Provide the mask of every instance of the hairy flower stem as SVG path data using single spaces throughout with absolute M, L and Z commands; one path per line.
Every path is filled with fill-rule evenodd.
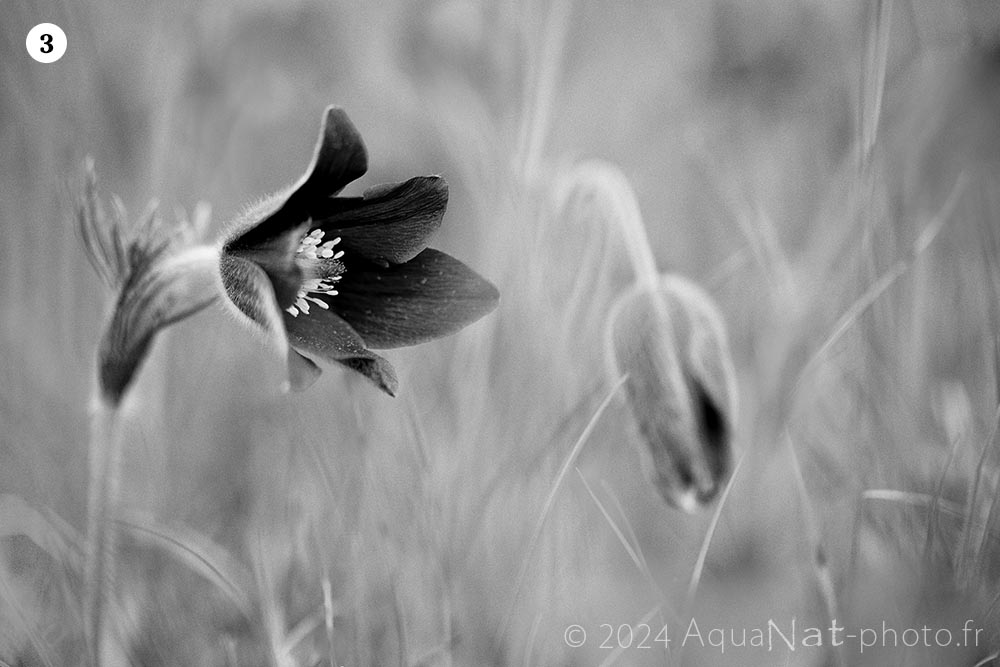
M 84 568 L 84 620 L 89 662 L 94 667 L 103 665 L 104 639 L 107 634 L 108 607 L 113 594 L 113 584 L 115 577 L 116 532 L 112 514 L 119 498 L 122 445 L 120 434 L 120 404 L 99 399 L 92 416 L 89 450 L 89 465 L 86 546 Z
M 593 159 L 577 164 L 557 181 L 555 189 L 557 208 L 561 209 L 571 201 L 575 193 L 603 214 L 602 220 L 610 233 L 618 229 L 638 285 L 652 292 L 660 285 L 660 277 L 635 193 L 628 179 L 617 165 L 603 160 Z
M 621 192 L 621 213 L 616 219 L 623 237 L 624 244 L 638 284 L 651 290 L 656 288 L 660 282 L 660 278 L 649 240 L 635 196 L 628 182 L 624 181 Z

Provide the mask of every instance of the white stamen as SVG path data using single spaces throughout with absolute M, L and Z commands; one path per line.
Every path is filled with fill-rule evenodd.
M 345 267 L 339 260 L 345 255 L 344 251 L 334 251 L 335 246 L 341 242 L 341 236 L 329 241 L 324 241 L 325 231 L 321 229 L 314 229 L 302 238 L 296 252 L 296 260 L 304 276 L 294 304 L 285 310 L 295 317 L 300 313 L 309 314 L 310 310 L 309 302 L 323 309 L 329 309 L 330 305 L 316 295 L 322 295 L 326 297 L 338 295 L 338 291 L 334 288 L 334 284 L 340 281 Z

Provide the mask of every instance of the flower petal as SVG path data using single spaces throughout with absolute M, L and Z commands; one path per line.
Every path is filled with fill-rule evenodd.
M 272 281 L 264 270 L 252 261 L 231 255 L 222 254 L 220 261 L 220 272 L 223 285 L 229 298 L 228 302 L 251 323 L 256 331 L 264 334 L 265 341 L 286 359 L 288 379 L 283 389 L 300 391 L 306 389 L 317 379 L 321 372 L 319 368 L 309 360 L 289 348 L 289 337 L 275 295 Z
M 328 196 L 337 194 L 348 184 L 364 175 L 368 169 L 367 152 L 360 134 L 343 109 L 329 105 L 324 112 L 323 126 L 318 140 L 313 159 L 306 173 L 305 182 L 300 186 L 299 191 L 304 189 L 320 196 Z
M 339 295 L 330 300 L 331 308 L 352 326 L 369 348 L 382 349 L 414 345 L 454 333 L 489 313 L 497 306 L 499 295 L 495 287 L 461 262 L 442 252 L 427 248 L 407 263 L 384 268 L 369 264 L 351 264 L 338 285 Z
M 221 279 L 230 303 L 254 325 L 270 339 L 281 341 L 285 341 L 285 331 L 271 281 L 263 269 L 253 262 L 240 257 L 223 253 L 219 261 Z
M 310 165 L 305 174 L 290 191 L 285 200 L 260 222 L 227 244 L 226 251 L 236 251 L 258 247 L 297 228 L 309 218 L 311 208 L 323 206 L 327 199 L 339 193 L 346 185 L 360 177 L 367 171 L 367 153 L 359 133 L 342 109 L 330 106 L 325 110 L 323 125 Z
M 339 360 L 340 364 L 368 378 L 373 384 L 391 397 L 395 397 L 398 390 L 398 381 L 394 369 L 388 361 L 380 356 L 371 353 L 371 357 L 357 357 Z
M 437 175 L 413 178 L 401 183 L 380 185 L 367 190 L 362 197 L 328 199 L 321 208 L 310 208 L 313 226 L 323 228 L 329 238 L 341 236 L 343 249 L 350 255 L 356 254 L 370 261 L 385 265 L 389 263 L 397 264 L 409 261 L 426 248 L 429 240 L 440 226 L 448 203 L 448 186 L 446 181 Z
M 314 308 L 309 314 L 302 314 L 297 317 L 285 315 L 285 325 L 290 342 L 295 348 L 325 359 L 339 363 L 365 376 L 383 391 L 394 397 L 398 387 L 398 381 L 393 368 L 385 359 L 367 349 L 361 337 L 348 323 L 332 312 Z
M 302 224 L 291 228 L 285 234 L 266 240 L 253 246 L 235 249 L 229 247 L 222 252 L 223 258 L 227 257 L 253 264 L 262 269 L 271 281 L 274 297 L 282 310 L 295 302 L 302 280 L 301 269 L 295 260 L 295 254 L 302 236 L 306 230 L 306 225 Z M 233 296 L 227 285 L 227 291 Z

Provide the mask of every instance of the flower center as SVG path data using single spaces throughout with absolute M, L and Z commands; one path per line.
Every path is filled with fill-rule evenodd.
M 294 303 L 285 310 L 295 317 L 300 313 L 309 314 L 311 303 L 323 309 L 329 309 L 329 304 L 317 295 L 334 296 L 338 294 L 334 284 L 340 281 L 345 270 L 345 266 L 341 259 L 344 255 L 344 251 L 334 251 L 335 246 L 342 240 L 338 237 L 330 241 L 323 241 L 325 233 L 322 229 L 315 229 L 301 239 L 295 259 L 302 272 L 303 280 Z

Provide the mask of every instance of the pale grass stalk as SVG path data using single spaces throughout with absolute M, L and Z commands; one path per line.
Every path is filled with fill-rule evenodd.
M 451 594 L 445 542 L 446 538 L 439 526 L 441 519 L 440 504 L 427 492 L 434 482 L 431 476 L 431 448 L 418 413 L 418 406 L 411 395 L 407 403 L 407 414 L 412 431 L 412 438 L 415 443 L 415 453 L 418 458 L 419 488 L 420 488 L 423 525 L 425 532 L 430 534 L 438 568 L 441 585 L 440 605 L 442 629 L 446 636 L 442 645 L 445 647 L 444 658 L 446 667 L 451 665 L 451 648 L 453 639 Z
M 1000 657 L 1000 651 L 995 651 L 975 664 L 973 667 L 985 667 L 991 664 L 995 660 Z
M 697 556 L 689 583 L 682 614 L 682 618 L 690 617 L 698 587 L 699 586 L 708 552 L 724 507 L 746 456 L 746 452 L 740 456 L 735 465 L 728 481 L 714 510 Z
M 505 480 L 506 471 L 513 469 L 530 470 L 538 469 L 542 465 L 549 452 L 548 445 L 556 441 L 573 425 L 578 414 L 582 413 L 587 404 L 602 386 L 598 384 L 579 399 L 571 410 L 562 419 L 552 435 L 546 439 L 546 446 L 538 448 L 533 456 L 527 461 L 523 460 L 524 455 L 516 449 L 509 451 L 500 463 L 491 467 L 481 485 L 482 490 L 478 495 L 474 505 L 465 512 L 465 516 L 478 517 L 482 516 L 493 499 L 498 489 Z M 468 563 L 473 551 L 474 544 L 484 524 L 478 521 L 473 527 L 473 532 L 466 537 L 452 557 L 457 564 L 456 570 L 463 570 Z
M 693 141 L 690 148 L 698 154 L 701 162 L 700 169 L 706 181 L 712 185 L 729 210 L 731 216 L 747 243 L 747 248 L 763 272 L 774 285 L 786 292 L 793 283 L 792 274 L 787 254 L 782 247 L 772 220 L 760 204 L 752 201 L 751 197 L 735 178 L 724 178 L 722 174 L 726 167 L 716 163 L 702 141 Z
M 253 551 L 252 559 L 254 574 L 256 580 L 261 621 L 267 643 L 267 651 L 270 657 L 272 667 L 294 667 L 294 662 L 285 652 L 285 618 L 284 611 L 276 599 L 274 592 L 274 583 L 268 569 L 264 544 L 262 538 L 262 534 L 258 531 L 256 535 L 256 547 Z
M 693 609 L 698 587 L 700 583 L 709 549 L 724 508 L 747 454 L 745 451 L 736 462 L 729 479 L 723 491 L 713 512 L 692 570 L 681 616 L 682 619 L 693 619 Z M 682 664 L 683 643 L 677 652 L 677 664 Z
M 666 598 L 658 582 L 650 570 L 637 542 L 633 547 L 634 532 L 628 526 L 627 531 L 633 536 L 631 540 L 611 516 L 592 488 L 579 468 L 575 466 L 575 470 L 586 490 L 637 569 L 647 581 L 659 597 L 664 600 L 666 606 Z M 676 611 L 667 606 L 667 610 L 673 618 L 677 618 Z
M 243 565 L 221 546 L 195 531 L 180 525 L 159 524 L 153 517 L 142 513 L 118 509 L 115 522 L 119 528 L 126 528 L 131 538 L 141 545 L 159 549 L 192 572 L 197 574 L 219 591 L 245 619 L 252 619 L 254 615 L 254 605 L 249 592 L 253 576 Z
M 829 335 L 804 365 L 796 377 L 789 395 L 793 397 L 801 395 L 799 390 L 804 382 L 832 348 L 869 308 L 912 266 L 916 259 L 922 255 L 938 236 L 955 209 L 968 180 L 968 176 L 964 173 L 959 176 L 943 206 L 938 213 L 919 235 L 908 256 L 895 262 L 892 267 L 869 287 L 863 295 L 853 303 L 837 322 Z
M 553 0 L 547 17 L 541 42 L 538 67 L 533 87 L 529 89 L 518 142 L 517 161 L 526 180 L 531 181 L 537 171 L 551 119 L 551 112 L 557 76 L 562 57 L 572 4 L 571 0 Z
M 448 665 L 452 664 L 451 651 L 451 644 L 440 644 L 426 651 L 421 655 L 409 662 L 410 667 L 429 667 L 436 666 L 441 664 Z M 341 665 L 332 656 L 328 663 L 335 666 Z
M 305 617 L 286 634 L 281 651 L 283 658 L 289 660 L 293 660 L 293 653 L 316 629 L 322 626 L 324 621 L 323 616 L 320 612 L 316 612 Z
M 621 525 L 625 528 L 625 533 L 631 544 L 635 546 L 635 551 L 645 569 L 649 570 L 647 561 L 645 557 L 637 536 L 625 512 L 621 502 L 610 485 L 605 479 L 601 479 L 600 484 L 604 492 L 611 500 L 621 520 Z
M 600 663 L 600 667 L 609 667 L 615 663 L 622 655 L 627 648 L 620 645 L 611 651 L 606 659 Z M 653 617 L 662 611 L 662 604 L 658 603 L 647 612 L 635 625 L 629 627 L 638 627 L 645 624 L 646 626 Z M 654 633 L 653 638 L 655 642 L 656 635 Z M 666 649 L 666 642 L 664 642 L 665 647 Z
M 710 291 L 714 291 L 722 286 L 726 280 L 728 280 L 737 274 L 750 260 L 750 251 L 745 247 L 737 250 L 724 260 L 717 265 L 704 279 L 704 286 Z
M 863 87 L 861 95 L 859 127 L 861 132 L 858 159 L 859 168 L 864 169 L 870 164 L 877 139 L 882 113 L 891 29 L 893 0 L 875 0 L 874 13 L 876 18 L 871 24 L 864 72 L 862 77 Z
M 120 430 L 121 412 L 119 403 L 115 405 L 98 398 L 91 419 L 91 434 L 89 452 L 87 527 L 84 560 L 83 589 L 83 611 L 88 657 L 92 667 L 105 665 L 108 654 L 107 637 L 110 622 L 109 611 L 114 593 L 116 570 L 117 527 L 112 517 L 119 500 L 121 482 L 122 440 Z
M 963 526 L 964 537 L 960 563 L 964 565 L 970 579 L 978 556 L 982 554 L 989 529 L 988 522 L 984 527 L 983 535 L 980 541 L 978 552 L 973 553 L 972 549 L 973 517 L 979 496 L 983 473 L 990 453 L 1000 428 L 1000 404 L 997 405 L 990 433 L 983 445 L 976 469 L 972 489 L 967 504 L 966 520 Z M 992 501 L 996 501 L 996 493 Z
M 20 535 L 26 537 L 56 562 L 60 564 L 69 572 L 81 572 L 83 562 L 82 540 L 75 530 L 63 519 L 47 508 L 42 507 L 36 508 L 28 504 L 19 496 L 7 494 L 0 494 L 0 539 Z
M 324 625 L 328 646 L 329 655 L 331 664 L 337 664 L 336 646 L 334 630 L 335 612 L 331 581 L 325 567 L 321 583 L 323 599 Z
M 996 522 L 996 514 L 1000 499 L 1000 492 L 994 492 L 988 509 L 982 521 L 983 521 L 981 537 L 977 552 L 978 569 L 982 572 L 989 564 L 981 557 L 987 548 L 987 544 L 991 536 L 991 531 Z M 1000 479 L 997 485 L 1000 486 Z
M 405 625 L 404 610 L 399 595 L 397 582 L 391 573 L 387 572 L 387 577 L 389 577 L 391 594 L 392 594 L 395 626 L 397 637 L 398 647 L 397 656 L 399 667 L 407 667 L 410 661 L 408 659 L 409 652 L 408 645 L 408 639 Z M 389 569 L 387 564 L 386 569 Z
M 223 643 L 226 656 L 226 663 L 227 667 L 231 665 L 239 665 L 239 658 L 237 652 L 237 645 L 235 639 L 228 637 L 223 640 Z
M 453 624 L 452 595 L 450 581 L 444 576 L 442 576 L 442 586 L 443 590 L 442 594 L 441 607 L 442 625 L 446 636 L 445 641 L 442 646 L 443 663 L 444 667 L 452 667 L 453 663 L 452 654 L 452 650 L 455 644 L 455 640 Z M 444 570 L 443 564 L 441 569 Z
M 946 480 L 947 474 L 956 458 L 964 438 L 959 434 L 953 442 L 948 457 L 941 473 L 939 476 L 932 502 L 928 514 L 924 550 L 924 555 L 928 562 L 931 558 L 934 538 L 934 528 L 938 521 L 938 502 L 943 497 L 944 485 Z
M 534 652 L 535 641 L 536 642 L 542 619 L 542 612 L 536 613 L 536 614 L 529 633 L 524 659 L 524 667 L 531 667 L 532 662 L 531 659 Z
M 4 600 L 8 609 L 12 612 L 14 618 L 6 621 L 14 626 L 14 630 L 25 635 L 37 654 L 39 659 L 44 667 L 55 667 L 56 663 L 53 658 L 54 650 L 37 631 L 35 624 L 31 621 L 18 603 L 18 596 L 10 584 L 5 567 L 0 569 L 0 599 Z
M 524 554 L 507 610 L 498 629 L 496 637 L 499 641 L 505 636 L 514 612 L 519 595 L 527 576 L 533 554 L 542 533 L 544 526 L 566 474 L 595 429 L 599 420 L 615 396 L 625 383 L 627 376 L 621 376 L 613 385 L 595 412 L 566 457 L 552 484 L 540 511 Z
M 802 516 L 810 549 L 810 558 L 828 621 L 833 625 L 839 616 L 837 600 L 833 579 L 822 542 L 822 533 L 816 511 L 809 497 L 796 449 L 790 435 L 786 429 L 785 439 L 790 455 L 790 460 L 801 505 Z M 831 652 L 838 665 L 846 665 L 842 649 L 831 646 Z
M 599 510 L 613 532 L 638 570 L 643 574 L 656 589 L 658 589 L 658 584 L 652 576 L 645 564 L 617 524 L 612 518 L 607 510 L 598 498 L 579 467 L 573 467 L 585 489 Z
M 1000 591 L 998 591 L 996 595 L 995 594 L 986 610 L 985 615 L 986 618 L 991 618 L 994 614 L 1000 604 Z
M 925 493 L 903 491 L 892 489 L 869 489 L 862 492 L 861 500 L 877 500 L 896 503 L 918 507 L 929 507 L 935 500 L 935 496 Z M 964 506 L 958 503 L 940 498 L 937 501 L 940 509 L 956 517 L 961 517 L 964 513 Z
M 623 513 L 624 522 L 631 538 L 627 537 L 612 517 L 591 487 L 580 469 L 575 467 L 576 472 L 588 493 L 598 508 L 637 569 L 643 576 L 661 601 L 661 607 L 665 606 L 673 621 L 678 618 L 676 611 L 669 606 L 667 599 L 655 577 L 650 570 L 632 529 Z M 661 612 L 659 619 L 661 627 L 665 627 L 667 623 Z
M 854 505 L 854 514 L 852 523 L 851 540 L 845 572 L 848 577 L 855 577 L 861 555 L 861 532 L 864 521 L 863 499 L 859 498 Z M 855 608 L 855 587 L 847 586 L 842 592 L 843 607 L 849 610 Z
M 607 242 L 606 234 L 590 235 L 583 256 L 579 261 L 579 267 L 594 267 L 585 272 L 581 272 L 573 283 L 570 293 L 565 299 L 563 331 L 576 333 L 579 327 L 598 320 L 606 311 L 606 305 L 599 299 L 595 298 L 595 294 L 599 293 L 600 283 L 607 280 L 607 269 L 610 265 L 609 257 L 611 248 Z M 580 325 L 574 323 L 580 321 Z
M 965 520 L 974 521 L 964 505 L 925 493 L 908 492 L 891 489 L 868 489 L 861 494 L 861 500 L 878 500 L 897 503 L 917 507 L 924 507 L 929 508 L 935 504 L 943 511 L 954 517 Z M 987 609 L 987 617 L 992 615 L 994 609 L 1000 601 L 1000 592 L 992 600 Z M 982 526 L 984 545 L 980 548 L 985 548 L 985 543 L 989 538 L 989 524 L 985 522 Z

